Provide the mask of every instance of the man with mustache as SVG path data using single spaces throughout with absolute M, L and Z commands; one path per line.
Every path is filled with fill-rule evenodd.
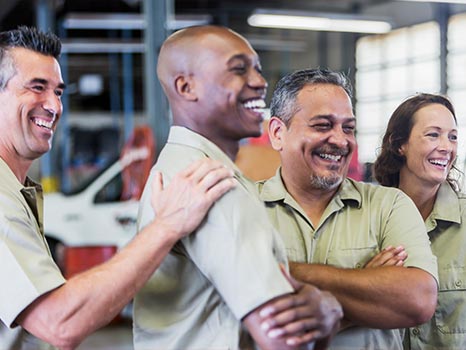
M 430 319 L 435 309 L 437 290 L 437 271 L 435 258 L 432 254 L 422 219 L 413 203 L 400 191 L 355 181 L 346 178 L 351 157 L 356 146 L 356 120 L 353 114 L 351 99 L 351 86 L 344 75 L 327 70 L 307 69 L 288 74 L 276 85 L 271 104 L 271 119 L 269 123 L 269 135 L 273 148 L 280 153 L 281 166 L 275 177 L 258 184 L 261 198 L 266 204 L 270 219 L 284 238 L 292 275 L 298 279 L 315 285 L 334 294 L 343 306 L 345 325 L 330 343 L 330 349 L 402 349 L 402 337 L 397 329 L 420 324 Z

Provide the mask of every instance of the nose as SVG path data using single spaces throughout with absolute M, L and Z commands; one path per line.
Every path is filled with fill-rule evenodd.
M 257 89 L 261 89 L 265 90 L 266 89 L 268 85 L 265 79 L 261 73 L 257 70 L 255 69 L 251 69 L 251 73 L 249 75 L 248 83 L 252 88 Z
M 333 129 L 332 129 L 331 133 L 328 139 L 328 142 L 340 148 L 344 148 L 348 147 L 349 143 L 348 135 L 346 133 L 345 134 L 341 128 L 335 128 Z
M 60 98 L 53 89 L 48 89 L 44 95 L 44 99 L 42 103 L 42 108 L 51 114 L 52 114 L 53 117 L 60 116 L 62 111 L 62 103 Z
M 451 152 L 456 149 L 457 145 L 456 143 L 451 140 L 450 141 L 449 135 L 443 135 L 440 139 L 439 145 L 438 147 L 439 151 L 450 152 Z

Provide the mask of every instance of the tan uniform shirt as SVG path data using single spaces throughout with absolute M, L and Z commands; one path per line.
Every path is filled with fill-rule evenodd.
M 1 283 L 0 292 L 0 349 L 37 349 L 41 346 L 36 338 L 19 328 L 11 329 L 6 327 L 14 327 L 14 321 L 19 314 L 39 296 L 63 284 L 65 280 L 50 256 L 50 252 L 44 237 L 42 221 L 43 200 L 41 186 L 28 179 L 26 181 L 26 187 L 20 183 L 4 161 L 0 158 L 0 279 Z
M 412 349 L 432 350 L 436 349 L 461 350 L 466 349 L 466 225 L 466 194 L 456 194 L 447 182 L 440 187 L 432 212 L 425 222 L 426 227 L 430 238 L 433 252 L 437 257 L 439 274 L 439 291 L 437 307 L 433 318 L 427 323 L 421 326 L 411 328 L 406 335 Z
M 260 305 L 278 296 L 292 292 L 292 288 L 279 270 L 279 263 L 286 263 L 286 253 L 279 235 L 269 222 L 263 203 L 259 199 L 254 185 L 243 177 L 232 161 L 214 144 L 200 135 L 181 127 L 172 127 L 167 144 L 159 156 L 155 169 L 163 171 L 164 183 L 168 182 L 174 175 L 197 159 L 208 157 L 221 161 L 228 167 L 235 169 L 235 177 L 239 183 L 236 188 L 226 194 L 212 207 L 203 223 L 198 230 L 178 243 L 164 260 L 160 267 L 136 297 L 134 304 L 134 344 L 136 349 L 244 349 L 254 346 L 247 334 L 242 330 L 241 319 Z M 141 200 L 139 228 L 144 227 L 154 216 L 150 201 L 150 177 Z
M 381 187 L 346 179 L 327 207 L 317 227 L 311 223 L 304 211 L 286 190 L 280 176 L 280 168 L 273 178 L 258 184 L 261 198 L 266 204 L 270 219 L 284 239 L 290 261 L 331 265 L 344 268 L 362 268 L 370 259 L 389 245 L 394 246 L 403 245 L 409 255 L 405 263 L 405 267 L 415 267 L 425 270 L 437 278 L 437 264 L 429 246 L 429 241 L 419 213 L 412 201 L 403 193 L 397 189 Z M 402 334 L 397 330 L 383 330 L 357 327 L 353 327 L 338 333 L 330 345 L 330 349 L 402 349 Z

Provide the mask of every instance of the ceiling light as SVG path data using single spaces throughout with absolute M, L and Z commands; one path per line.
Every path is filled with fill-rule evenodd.
M 139 14 L 115 13 L 70 13 L 65 18 L 63 22 L 64 29 L 101 29 L 105 30 L 112 29 L 141 30 L 145 29 L 145 24 L 143 15 Z M 212 22 L 212 18 L 209 14 L 187 15 L 182 14 L 173 16 L 167 19 L 166 27 L 170 30 L 174 30 L 190 26 L 208 24 Z
M 297 11 L 265 10 L 259 9 L 253 12 L 248 19 L 248 24 L 257 27 L 277 28 L 307 30 L 346 32 L 369 33 L 385 33 L 391 31 L 391 24 L 386 20 L 381 20 L 359 15 L 353 15 L 329 13 L 320 13 Z

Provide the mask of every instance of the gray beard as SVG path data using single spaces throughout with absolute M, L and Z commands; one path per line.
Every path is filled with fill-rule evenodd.
M 320 177 L 315 175 L 311 175 L 310 178 L 310 184 L 314 189 L 323 190 L 332 190 L 339 186 L 340 185 L 342 181 L 342 177 L 340 176 L 334 175 L 336 176 Z

